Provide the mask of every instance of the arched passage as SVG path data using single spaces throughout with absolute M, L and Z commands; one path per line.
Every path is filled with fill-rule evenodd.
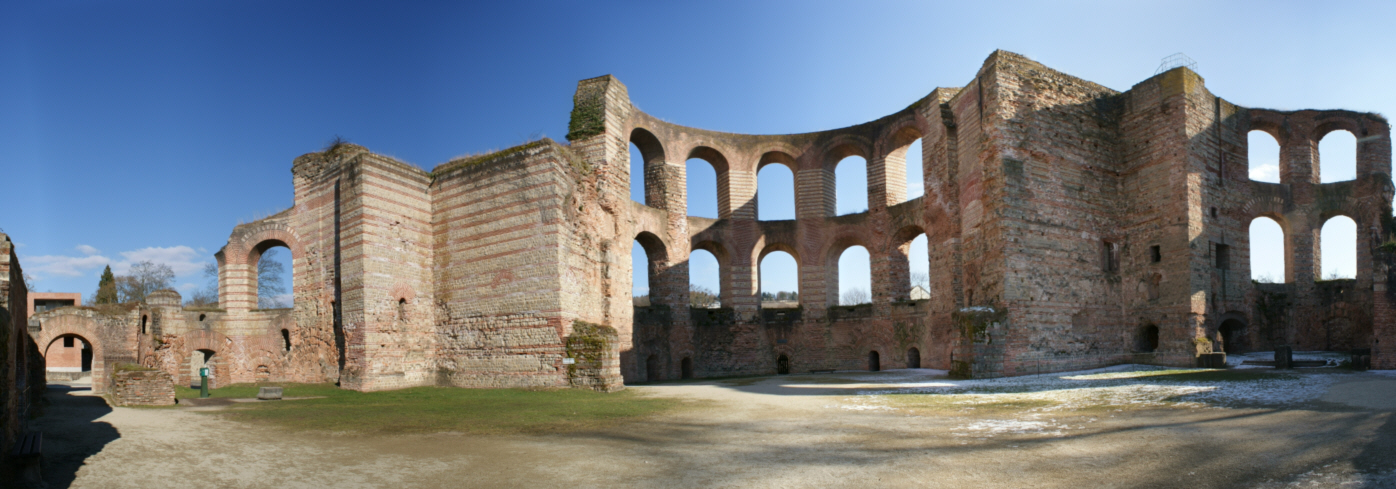
M 668 304 L 677 298 L 673 275 L 670 270 L 666 246 L 658 236 L 648 232 L 641 232 L 636 237 L 632 247 L 632 296 L 636 301 L 636 305 Z M 687 290 L 684 283 L 681 290 Z
M 891 254 L 888 269 L 885 273 L 889 296 L 897 300 L 920 300 L 929 299 L 930 287 L 930 259 L 927 246 L 927 239 L 923 230 L 915 226 L 910 226 L 896 232 L 895 239 L 896 246 Z M 880 276 L 885 272 L 879 272 Z
M 757 178 L 757 219 L 762 220 L 791 220 L 796 218 L 796 200 L 793 168 L 794 160 L 783 153 L 772 152 L 763 157 L 759 167 Z
M 1320 238 L 1321 258 L 1320 262 L 1322 266 L 1320 278 L 1324 280 L 1345 279 L 1356 279 L 1356 229 L 1356 223 L 1350 218 L 1340 215 L 1328 219 L 1321 228 Z
M 1357 148 L 1357 141 L 1355 136 L 1346 130 L 1338 129 L 1329 132 L 1323 136 L 1318 145 L 1320 169 L 1320 183 L 1329 183 L 1354 180 L 1356 176 Z
M 52 339 L 45 347 L 43 355 L 47 372 L 62 374 L 90 374 L 93 369 L 94 350 L 90 342 L 83 337 L 76 334 L 62 334 Z
M 294 276 L 292 254 L 288 245 L 280 240 L 267 240 L 253 248 L 254 255 L 249 255 L 248 261 L 256 267 L 257 304 L 259 309 L 273 309 L 290 308 L 293 304 Z
M 1284 237 L 1284 232 L 1278 223 L 1267 217 L 1258 217 L 1251 221 L 1249 232 L 1251 279 L 1260 283 L 1282 283 L 1286 281 L 1286 259 Z
M 919 349 L 913 347 L 907 350 L 907 368 L 921 368 L 921 362 Z
M 1159 328 L 1155 325 L 1151 324 L 1147 324 L 1140 328 L 1135 350 L 1142 353 L 1150 353 L 1155 352 L 1158 348 L 1160 343 Z
M 1248 133 L 1248 170 L 1250 179 L 1258 182 L 1280 183 L 1280 169 L 1279 165 L 1280 145 L 1273 135 L 1263 130 L 1253 130 Z
M 1245 330 L 1245 324 L 1238 319 L 1233 318 L 1223 321 L 1218 328 L 1218 335 L 1221 345 L 1221 351 L 1228 354 L 1236 354 L 1243 353 L 1247 350 Z

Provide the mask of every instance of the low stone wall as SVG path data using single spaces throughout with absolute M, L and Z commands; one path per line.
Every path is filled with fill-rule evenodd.
M 138 405 L 155 406 L 175 405 L 175 392 L 173 382 L 170 376 L 166 372 L 155 370 L 134 370 L 132 371 L 120 371 L 113 374 L 113 388 L 111 392 L 111 397 L 114 404 L 118 406 L 134 406 Z

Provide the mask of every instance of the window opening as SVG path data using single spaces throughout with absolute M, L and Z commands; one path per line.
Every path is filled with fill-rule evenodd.
M 835 168 L 835 203 L 836 215 L 842 215 L 860 213 L 868 210 L 868 184 L 866 160 L 860 156 L 849 156 L 839 161 Z
M 1215 268 L 1222 270 L 1230 270 L 1230 246 L 1225 244 L 1215 243 Z
M 1154 245 L 1150 247 L 1150 258 L 1152 263 L 1161 263 L 1161 249 L 1160 245 Z
M 638 241 L 634 241 L 632 247 L 632 300 L 634 305 L 638 307 L 647 307 L 652 304 L 649 292 L 649 273 L 650 263 L 644 248 Z
M 1107 240 L 1102 241 L 1101 262 L 1102 270 L 1107 273 L 1116 273 L 1119 269 L 1119 247 L 1117 243 Z
M 719 262 L 710 251 L 700 249 L 691 251 L 689 262 L 689 275 L 690 281 L 689 292 L 690 306 L 697 308 L 706 308 L 710 309 L 723 307 L 720 294 L 721 286 Z
M 906 200 L 911 200 L 920 197 L 924 194 L 924 176 L 923 161 L 922 138 L 917 138 L 907 149 L 905 154 L 906 164 Z
M 1280 147 L 1276 139 L 1265 131 L 1256 130 L 1248 133 L 1248 169 L 1250 179 L 1258 182 L 1280 183 L 1279 159 Z
M 281 333 L 283 340 L 284 351 L 291 351 L 291 341 L 288 329 L 281 329 Z
M 793 308 L 799 305 L 798 265 L 793 256 L 783 251 L 774 251 L 761 258 L 759 269 L 759 278 L 762 304 L 762 308 Z
M 793 172 L 783 164 L 767 164 L 758 171 L 757 198 L 757 215 L 759 220 L 792 220 L 796 218 L 795 201 L 795 188 Z
M 646 196 L 645 183 L 646 179 L 645 170 L 645 161 L 638 147 L 632 141 L 629 145 L 630 190 L 630 196 L 633 201 L 644 204 L 649 204 L 646 200 Z
M 1351 219 L 1345 216 L 1335 216 L 1324 223 L 1320 235 L 1320 262 L 1322 267 L 1320 280 L 1351 279 L 1356 278 L 1356 223 Z
M 715 167 L 706 160 L 699 158 L 687 159 L 686 166 L 687 215 L 697 217 L 719 219 L 718 184 L 718 178 Z
M 927 245 L 927 236 L 923 233 L 912 240 L 907 246 L 909 288 L 908 299 L 913 300 L 922 300 L 930 298 L 930 289 L 929 276 L 930 260 Z
M 1270 218 L 1258 217 L 1251 222 L 1249 228 L 1249 244 L 1251 275 L 1252 280 L 1259 283 L 1286 283 L 1286 258 L 1284 243 L 1284 234 L 1279 224 Z
M 871 289 L 870 255 L 864 247 L 856 245 L 844 250 L 838 259 L 839 305 L 855 305 L 872 303 Z
M 1329 183 L 1352 180 L 1356 179 L 1357 141 L 1353 134 L 1345 130 L 1335 130 L 1326 134 L 1320 141 L 1318 146 L 1320 169 L 1320 183 Z

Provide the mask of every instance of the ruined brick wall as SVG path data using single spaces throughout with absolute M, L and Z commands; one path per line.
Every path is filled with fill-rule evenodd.
M 9 449 L 26 426 L 30 413 L 38 408 L 44 388 L 42 377 L 43 362 L 30 358 L 35 349 L 28 327 L 28 290 L 14 245 L 7 234 L 0 233 L 0 449 L 5 450 L 0 456 L 0 465 L 9 456 Z M 32 371 L 37 366 L 39 373 Z
M 126 370 L 113 373 L 111 399 L 116 406 L 166 406 L 175 404 L 175 394 L 174 385 L 169 374 L 156 370 Z
M 455 159 L 428 172 L 347 143 L 302 156 L 293 165 L 297 204 L 283 213 L 238 227 L 220 256 L 222 330 L 199 341 L 255 344 L 292 320 L 255 314 L 255 259 L 272 243 L 293 249 L 296 304 L 290 333 L 314 353 L 280 367 L 363 391 L 429 384 L 465 386 L 583 386 L 675 378 L 832 369 L 896 368 L 916 363 L 976 378 L 1056 371 L 1130 362 L 1190 366 L 1199 348 L 1373 348 L 1379 366 L 1391 333 L 1384 271 L 1374 274 L 1377 250 L 1391 232 L 1390 128 L 1379 116 L 1338 111 L 1280 112 L 1237 107 L 1208 92 L 1201 77 L 1185 68 L 1164 72 L 1121 93 L 1056 71 L 1019 55 L 998 51 L 963 88 L 938 89 L 902 110 L 868 123 L 815 133 L 756 136 L 693 129 L 662 121 L 631 105 L 626 86 L 610 75 L 579 81 L 566 146 L 545 139 L 487 155 Z M 1356 281 L 1316 284 L 1318 228 L 1327 217 L 1353 216 L 1363 233 Z M 1249 222 L 1260 215 L 1281 219 L 1292 260 L 1284 287 L 1258 287 L 1249 280 Z M 799 309 L 762 309 L 758 275 L 761 259 L 775 250 L 790 253 L 799 264 Z M 764 222 L 756 214 L 756 174 L 765 164 L 787 165 L 795 175 L 796 219 Z M 1358 180 L 1317 184 L 1317 140 L 1338 128 L 1359 135 Z M 873 277 L 871 305 L 838 306 L 838 258 L 853 245 L 868 249 Z M 868 161 L 868 211 L 835 217 L 835 165 L 852 154 Z M 1282 185 L 1250 182 L 1246 170 L 1246 132 L 1269 131 L 1282 142 Z M 685 161 L 706 160 L 718 173 L 718 219 L 687 216 Z M 695 248 L 711 252 L 719 262 L 721 309 L 688 307 L 689 257 Z M 579 326 L 614 332 L 615 361 L 568 367 Z M 929 300 L 909 301 L 908 243 L 924 232 L 931 264 Z M 636 241 L 647 250 L 651 306 L 633 308 L 629 248 Z M 644 161 L 645 203 L 629 202 L 629 143 L 637 146 Z M 920 157 L 925 195 L 906 200 L 905 162 Z M 251 371 L 242 364 L 228 369 L 236 379 Z M 919 137 L 923 154 L 905 154 Z

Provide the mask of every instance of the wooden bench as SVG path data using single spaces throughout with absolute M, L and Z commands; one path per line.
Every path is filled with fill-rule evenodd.
M 18 474 L 21 480 L 27 482 L 41 482 L 42 442 L 42 434 L 38 432 L 30 432 L 21 436 L 20 440 L 16 443 L 12 456 L 18 466 Z

